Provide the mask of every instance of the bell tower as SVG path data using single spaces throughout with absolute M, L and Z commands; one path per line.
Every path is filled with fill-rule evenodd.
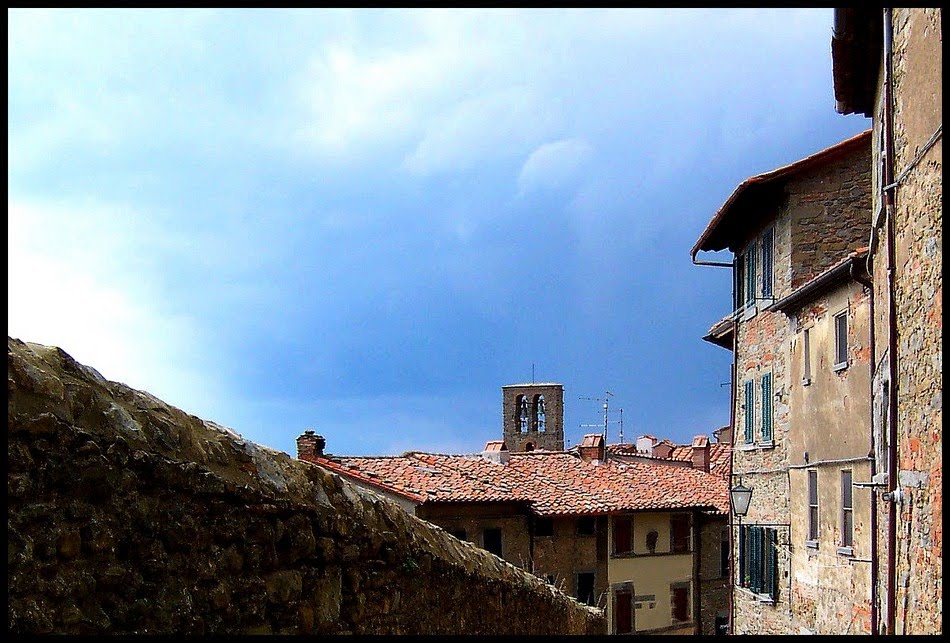
M 543 449 L 553 451 L 564 451 L 563 414 L 563 385 L 556 383 L 508 384 L 502 387 L 503 403 L 503 439 L 512 452 L 521 452 Z

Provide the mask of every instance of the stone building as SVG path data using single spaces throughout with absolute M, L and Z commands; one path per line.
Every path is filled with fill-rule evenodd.
M 298 458 L 342 475 L 355 484 L 399 503 L 408 511 L 539 576 L 583 602 L 606 609 L 610 633 L 713 633 L 726 608 L 722 531 L 728 506 L 727 481 L 722 475 L 709 473 L 709 444 L 700 446 L 695 469 L 687 462 L 626 462 L 610 454 L 600 434 L 589 435 L 573 450 L 539 448 L 532 451 L 509 451 L 505 440 L 489 441 L 481 454 L 455 455 L 409 452 L 399 456 L 346 457 L 326 454 L 324 439 L 310 432 L 298 437 Z M 511 391 L 505 386 L 503 400 L 522 395 L 532 401 L 533 391 Z M 545 418 L 560 427 L 560 418 Z
M 556 450 L 563 450 L 564 443 L 563 422 L 563 385 L 555 383 L 509 384 L 502 387 L 503 397 L 503 439 L 513 452 L 530 451 L 537 449 Z
M 866 303 L 850 284 L 829 294 L 824 286 L 838 286 L 842 261 L 861 246 L 865 232 L 862 225 L 870 200 L 868 196 L 870 132 L 866 132 L 785 167 L 750 178 L 740 184 L 711 220 L 691 251 L 694 262 L 699 251 L 731 250 L 735 261 L 718 263 L 734 270 L 733 312 L 712 327 L 705 339 L 733 351 L 732 394 L 732 486 L 740 483 L 754 490 L 747 517 L 732 531 L 734 570 L 732 629 L 734 633 L 787 633 L 813 630 L 812 610 L 803 608 L 798 596 L 815 596 L 819 603 L 831 598 L 815 590 L 827 556 L 844 569 L 843 576 L 853 580 L 869 572 L 850 563 L 866 551 L 862 543 L 841 552 L 827 537 L 802 538 L 798 525 L 814 512 L 806 494 L 799 494 L 802 479 L 820 499 L 838 498 L 843 478 L 831 474 L 834 467 L 860 467 L 851 473 L 855 481 L 867 465 L 869 448 L 867 437 L 869 400 L 867 379 L 853 373 L 867 372 L 869 361 Z M 799 379 L 802 346 L 813 337 L 814 386 Z M 842 333 L 841 355 L 826 354 L 829 328 Z M 833 534 L 835 516 L 824 510 L 811 523 Z M 863 526 L 869 518 L 867 506 L 855 501 L 851 521 Z M 867 611 L 866 597 L 857 597 L 848 611 Z M 835 432 L 837 426 L 847 426 L 849 439 L 843 442 Z M 834 425 L 822 424 L 829 416 L 837 419 Z M 839 577 L 842 588 L 850 581 Z
M 862 114 L 872 119 L 871 204 L 862 226 L 865 238 L 870 238 L 869 258 L 873 276 L 872 304 L 874 468 L 878 495 L 872 573 L 876 579 L 872 615 L 874 632 L 897 634 L 939 633 L 942 629 L 942 75 L 942 13 L 940 8 L 866 8 L 835 9 L 832 43 L 834 94 L 839 114 Z

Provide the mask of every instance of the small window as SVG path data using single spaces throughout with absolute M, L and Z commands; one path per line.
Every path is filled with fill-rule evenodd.
M 535 444 L 532 442 L 529 442 L 525 443 L 524 451 L 528 452 L 536 450 L 535 449 Z
M 594 578 L 595 576 L 593 572 L 581 572 L 576 575 L 576 599 L 580 602 L 589 605 L 594 605 Z
M 614 531 L 613 535 L 614 545 L 614 554 L 624 554 L 631 551 L 632 537 L 632 520 L 628 517 L 619 517 L 614 519 Z
M 763 233 L 761 243 L 762 265 L 761 293 L 763 298 L 771 298 L 773 289 L 773 254 L 774 232 L 774 228 L 770 228 Z
M 847 311 L 838 314 L 834 317 L 835 337 L 835 359 L 834 370 L 840 370 L 848 366 L 848 342 L 847 338 L 848 328 Z
M 811 354 L 810 339 L 810 329 L 804 329 L 803 334 L 803 385 L 809 385 L 812 378 L 810 352 Z
M 817 470 L 810 470 L 807 472 L 809 509 L 808 522 L 808 540 L 817 543 L 819 534 L 818 491 L 817 482 L 818 484 L 818 474 Z
M 614 604 L 614 630 L 616 634 L 627 634 L 632 633 L 633 629 L 632 609 L 633 599 L 632 593 L 628 590 L 620 590 L 615 593 Z
M 763 442 L 769 442 L 773 441 L 772 422 L 772 373 L 766 373 L 761 380 L 761 437 Z
M 744 383 L 745 393 L 745 408 L 744 412 L 745 424 L 745 432 L 744 436 L 746 445 L 754 443 L 754 384 L 751 380 Z
M 454 529 L 449 531 L 449 533 L 456 538 L 460 540 L 466 540 L 467 533 L 465 529 Z
M 594 517 L 582 517 L 577 519 L 576 529 L 578 535 L 595 535 L 595 521 Z
M 537 518 L 535 522 L 535 535 L 539 537 L 548 537 L 553 536 L 553 518 Z
M 852 470 L 841 470 L 841 504 L 842 508 L 841 517 L 841 547 L 853 547 L 853 516 L 852 493 Z
M 671 615 L 673 621 L 685 622 L 690 620 L 689 613 L 689 586 L 678 584 L 671 586 Z
M 500 528 L 489 528 L 484 530 L 483 535 L 483 547 L 488 551 L 502 558 L 502 533 Z
M 671 536 L 671 553 L 684 553 L 690 551 L 690 519 L 689 515 L 683 514 L 672 515 L 670 524 Z

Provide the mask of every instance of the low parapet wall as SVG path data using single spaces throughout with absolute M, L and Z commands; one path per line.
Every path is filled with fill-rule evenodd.
M 603 612 L 582 605 L 537 578 L 371 494 L 364 493 L 332 473 L 244 440 L 228 429 L 187 414 L 143 392 L 109 381 L 60 350 L 8 338 L 8 629 L 15 633 L 568 634 L 605 632 Z

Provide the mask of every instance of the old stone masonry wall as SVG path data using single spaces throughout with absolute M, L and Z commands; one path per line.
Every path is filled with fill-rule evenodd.
M 604 633 L 604 614 L 574 601 L 537 578 L 401 510 L 393 503 L 365 494 L 322 469 L 248 442 L 229 430 L 180 411 L 143 392 L 109 381 L 60 350 L 8 338 L 8 630 L 14 633 L 155 633 L 558 634 Z

